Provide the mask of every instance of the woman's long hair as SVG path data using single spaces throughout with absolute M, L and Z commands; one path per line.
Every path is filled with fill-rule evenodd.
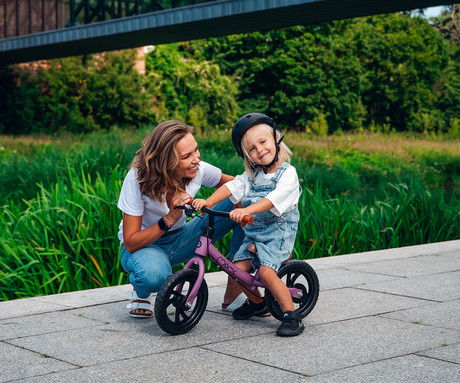
M 176 146 L 177 142 L 189 133 L 193 133 L 193 128 L 179 121 L 174 120 L 170 120 L 161 123 L 149 134 L 145 137 L 131 164 L 131 167 L 137 168 L 137 180 L 140 186 L 141 193 L 152 199 L 164 202 L 166 197 L 167 192 L 172 191 L 176 193 L 184 191 L 185 185 L 189 183 L 192 179 L 176 179 L 175 175 L 180 159 Z

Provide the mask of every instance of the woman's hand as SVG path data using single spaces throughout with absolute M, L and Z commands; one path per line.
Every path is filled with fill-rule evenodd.
M 182 217 L 183 211 L 182 209 L 174 209 L 175 206 L 183 206 L 189 202 L 192 197 L 188 193 L 183 192 L 172 195 L 169 193 L 167 194 L 166 201 L 169 208 L 170 209 L 168 213 L 164 218 L 170 227 L 173 225 Z
M 192 204 L 196 210 L 200 210 L 204 207 L 207 206 L 207 201 L 203 199 L 194 199 L 192 202 Z
M 231 219 L 238 223 L 241 223 L 243 219 L 243 217 L 251 215 L 251 212 L 246 208 L 239 208 L 230 212 L 229 215 Z

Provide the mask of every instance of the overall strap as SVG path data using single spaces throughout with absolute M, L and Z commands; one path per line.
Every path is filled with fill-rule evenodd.
M 276 172 L 272 179 L 272 183 L 273 182 L 275 186 L 276 185 L 279 179 L 286 169 L 288 168 L 289 164 L 286 162 L 285 162 L 278 167 Z

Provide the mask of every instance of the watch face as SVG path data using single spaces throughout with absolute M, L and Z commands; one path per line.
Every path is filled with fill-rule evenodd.
M 169 226 L 168 225 L 164 219 L 165 218 L 161 218 L 158 222 L 160 229 L 164 231 L 168 231 L 169 230 Z

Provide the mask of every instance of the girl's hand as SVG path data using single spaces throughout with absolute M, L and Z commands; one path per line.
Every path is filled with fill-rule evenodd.
M 251 214 L 248 210 L 247 208 L 239 208 L 234 210 L 229 213 L 231 219 L 235 221 L 236 222 L 241 223 L 243 218 L 243 217 L 248 216 Z
M 207 201 L 203 199 L 194 199 L 192 202 L 192 204 L 196 210 L 200 210 L 204 207 L 207 206 Z

